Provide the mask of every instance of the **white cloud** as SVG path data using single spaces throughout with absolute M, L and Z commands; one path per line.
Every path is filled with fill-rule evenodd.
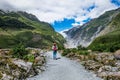
M 58 32 L 62 35 L 63 35 L 64 38 L 68 37 L 67 36 L 65 32 L 66 31 L 70 30 L 68 29 Z
M 0 8 L 15 10 L 21 10 L 26 11 L 35 15 L 42 21 L 45 21 L 50 23 L 54 23 L 54 21 L 61 21 L 65 18 L 69 18 L 67 19 L 74 18 L 76 22 L 76 23 L 72 24 L 74 25 L 78 25 L 78 21 L 81 24 L 83 24 L 83 20 L 87 19 L 88 18 L 95 18 L 102 14 L 107 10 L 109 10 L 117 8 L 117 6 L 116 6 L 109 1 L 111 0 L 48 0 L 50 1 L 46 0 L 0 0 Z M 87 11 L 87 7 L 88 8 L 94 4 L 96 7 L 94 9 L 89 12 Z M 85 15 L 83 17 L 83 14 L 87 14 Z
M 94 0 L 94 4 L 96 7 L 89 12 L 86 10 L 84 11 L 87 11 L 83 13 L 87 14 L 85 16 L 77 14 L 79 15 L 75 18 L 76 22 L 80 22 L 80 25 L 84 24 L 83 20 L 86 20 L 88 18 L 97 18 L 98 17 L 106 11 L 111 10 L 117 8 L 117 6 L 116 6 L 109 1 L 111 0 Z
M 72 23 L 72 26 L 75 27 L 80 25 L 80 23 Z

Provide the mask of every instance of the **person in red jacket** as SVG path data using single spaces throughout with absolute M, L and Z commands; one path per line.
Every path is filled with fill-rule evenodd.
M 58 48 L 56 44 L 57 43 L 53 43 L 52 49 L 53 51 L 53 59 L 57 60 L 56 59 L 58 58 L 56 57 Z

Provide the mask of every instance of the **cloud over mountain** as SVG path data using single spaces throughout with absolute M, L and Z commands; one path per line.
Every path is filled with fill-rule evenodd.
M 84 24 L 83 20 L 85 20 L 89 18 L 95 18 L 104 13 L 105 11 L 117 8 L 119 6 L 115 4 L 113 4 L 115 3 L 110 0 L 0 0 L 0 7 L 1 9 L 10 10 L 20 10 L 25 11 L 31 13 L 35 15 L 42 21 L 48 22 L 50 23 L 54 23 L 54 21 L 61 21 L 65 18 L 70 19 L 75 19 L 75 23 L 72 24 L 75 25 L 80 25 Z

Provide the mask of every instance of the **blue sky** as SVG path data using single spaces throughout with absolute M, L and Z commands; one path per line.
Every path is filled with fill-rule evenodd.
M 119 6 L 120 8 L 120 0 L 111 0 L 111 2 L 117 6 Z
M 60 32 L 66 29 L 69 29 L 76 26 L 85 24 L 87 22 L 94 18 L 96 18 L 103 14 L 106 10 L 107 11 L 119 8 L 117 7 L 120 7 L 120 0 L 48 0 L 50 1 L 46 0 L 0 0 L 0 9 L 8 10 L 21 11 L 26 11 L 26 12 L 34 14 L 40 21 L 48 22 L 49 23 L 54 27 L 57 32 Z
M 71 24 L 75 23 L 75 20 L 73 19 L 65 19 L 62 21 L 55 21 L 53 25 L 52 23 L 52 25 L 58 33 L 59 32 L 60 32 L 64 30 L 72 28 L 74 26 Z M 111 0 L 111 4 L 112 3 L 118 7 L 120 7 L 120 0 Z M 96 7 L 94 3 L 93 5 L 88 8 L 87 9 L 88 13 L 89 12 L 93 9 L 97 7 L 97 5 Z M 81 22 L 86 23 L 92 19 L 90 18 L 88 18 L 84 20 Z M 85 16 L 87 14 L 82 15 Z M 80 23 L 79 21 L 78 23 Z M 76 24 L 76 26 L 77 26 L 77 25 Z
M 74 26 L 71 24 L 75 23 L 75 20 L 73 19 L 66 19 L 66 18 L 62 21 L 55 21 L 54 24 L 51 25 L 55 28 L 55 30 L 58 32 L 72 28 Z M 87 20 L 83 20 L 84 23 L 88 22 L 89 20 L 90 22 L 90 18 L 85 19 Z M 79 22 L 78 23 L 79 25 Z M 76 26 L 77 26 L 77 25 L 76 24 Z
M 55 21 L 53 25 L 52 23 L 52 25 L 55 29 L 57 32 L 64 31 L 62 30 L 68 29 L 72 27 L 72 23 L 75 23 L 75 20 L 73 19 L 66 19 L 66 18 L 62 21 Z

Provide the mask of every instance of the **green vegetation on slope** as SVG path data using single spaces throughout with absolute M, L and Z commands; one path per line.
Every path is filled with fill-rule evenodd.
M 59 33 L 55 32 L 55 31 L 51 25 L 47 23 L 39 21 L 34 15 L 26 13 L 27 12 L 5 12 L 1 10 L 0 11 L 0 48 L 10 48 L 21 42 L 27 47 L 45 48 L 47 48 L 51 47 L 51 46 L 53 42 L 56 42 L 59 46 L 59 48 L 63 48 L 63 44 L 65 41 L 63 37 Z
M 120 31 L 116 31 L 114 32 L 113 32 L 109 34 L 96 38 L 88 48 L 89 48 L 95 51 L 102 51 L 113 52 L 117 50 L 118 49 L 120 49 Z
M 86 34 L 90 37 L 92 37 L 94 33 L 98 30 L 98 27 L 101 27 L 100 31 L 104 29 L 110 22 L 110 16 L 114 16 L 112 15 L 115 14 L 115 11 L 108 11 L 106 12 L 102 15 L 97 18 L 94 19 L 89 22 L 89 26 L 88 24 L 85 30 L 86 30 L 88 31 L 84 33 L 88 33 Z
M 110 24 L 110 28 L 111 27 L 115 28 L 113 29 L 116 30 L 120 29 L 120 12 L 112 21 Z
M 104 51 L 113 52 L 119 49 L 120 49 L 120 21 L 119 23 L 120 19 L 120 12 L 111 22 L 109 26 L 111 26 L 109 28 L 111 29 L 112 27 L 113 31 L 106 34 L 95 39 L 92 43 L 88 48 L 89 48 L 96 51 Z
M 108 27 L 110 27 L 110 23 L 112 25 L 113 24 L 112 21 L 116 16 L 119 12 L 120 14 L 120 8 L 117 8 L 119 9 L 108 11 L 106 12 L 97 18 L 91 20 L 82 26 L 76 27 L 78 28 L 73 28 L 65 32 L 68 36 L 68 37 L 72 38 L 72 39 L 74 43 L 77 42 L 78 42 L 77 46 L 81 45 L 82 44 L 83 44 L 84 41 L 86 43 L 84 44 L 88 43 L 88 45 L 83 45 L 84 46 L 88 46 L 91 41 L 92 41 L 97 37 L 102 34 L 105 34 L 109 32 L 109 31 L 113 31 L 115 30 Z M 114 26 L 111 27 L 113 28 L 116 26 L 112 27 Z M 120 19 L 119 16 L 118 19 Z M 116 22 L 113 23 L 116 24 Z M 110 28 L 109 29 L 107 29 L 106 28 Z M 104 32 L 105 28 L 106 30 L 106 32 L 105 30 Z

